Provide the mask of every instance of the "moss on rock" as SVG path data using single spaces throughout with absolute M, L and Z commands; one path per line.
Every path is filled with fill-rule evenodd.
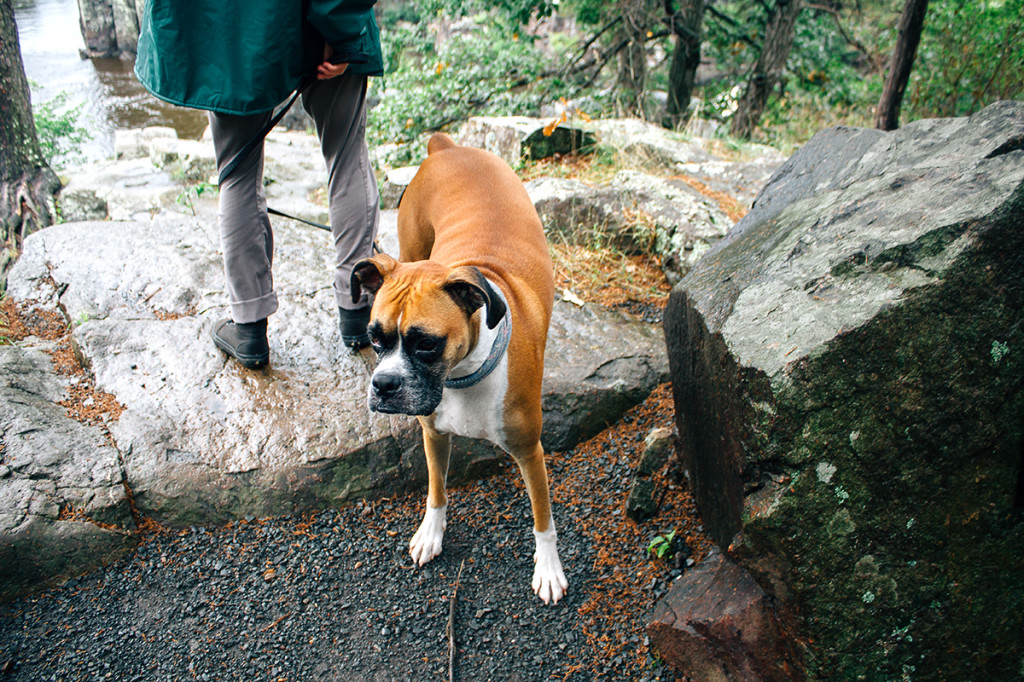
M 829 192 L 792 192 L 792 178 L 801 178 L 830 147 L 821 140 L 795 156 L 762 193 L 771 215 L 754 211 L 673 293 L 665 319 L 684 450 L 701 509 L 722 547 L 796 614 L 809 676 L 824 679 L 1008 679 L 1018 676 L 1024 651 L 1024 513 L 1021 497 L 1024 410 L 1024 155 L 1018 152 L 993 156 L 1005 138 L 1024 133 L 1024 104 L 1003 103 L 968 119 L 950 119 L 880 137 L 865 131 L 869 143 L 831 147 L 831 154 L 859 154 L 835 166 L 837 174 L 816 178 Z M 771 199 L 790 192 L 787 203 Z

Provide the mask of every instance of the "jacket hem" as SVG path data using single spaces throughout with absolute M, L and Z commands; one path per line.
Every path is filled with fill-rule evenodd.
M 298 83 L 275 103 L 265 107 L 236 109 L 206 102 L 194 101 L 187 101 L 162 94 L 154 89 L 149 82 L 136 72 L 136 77 L 146 90 L 155 97 L 161 100 L 177 106 L 201 110 L 212 111 L 219 114 L 246 116 L 271 112 L 279 105 L 298 87 Z

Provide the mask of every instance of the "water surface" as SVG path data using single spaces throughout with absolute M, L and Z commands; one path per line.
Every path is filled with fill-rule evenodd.
M 169 105 L 149 95 L 134 77 L 132 59 L 83 59 L 79 54 L 85 47 L 79 24 L 77 0 L 14 0 L 14 7 L 25 71 L 32 85 L 32 100 L 34 106 L 65 93 L 69 107 L 81 106 L 80 125 L 90 131 L 93 139 L 84 145 L 82 152 L 87 161 L 110 157 L 113 150 L 114 130 L 157 125 L 171 126 L 178 131 L 179 137 L 198 139 L 207 125 L 205 112 Z

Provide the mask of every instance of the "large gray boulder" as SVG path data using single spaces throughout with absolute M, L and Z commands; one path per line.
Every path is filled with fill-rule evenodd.
M 759 196 L 752 210 L 674 289 L 666 310 L 665 325 L 683 455 L 706 528 L 732 560 L 749 571 L 778 604 L 803 646 L 807 676 L 824 679 L 894 679 L 903 678 L 1016 679 L 1024 659 L 1024 514 L 1024 383 L 1024 103 L 1002 102 L 967 118 L 918 121 L 892 133 L 836 127 L 818 134 L 780 169 Z
M 294 513 L 422 487 L 426 477 L 419 427 L 412 418 L 369 413 L 365 398 L 374 358 L 369 350 L 354 354 L 340 346 L 330 275 L 334 255 L 328 234 L 283 220 L 275 228 L 275 284 L 282 306 L 270 320 L 271 364 L 265 371 L 246 371 L 217 351 L 208 337 L 212 323 L 227 314 L 215 219 L 162 214 L 150 220 L 63 224 L 32 235 L 8 280 L 10 296 L 24 308 L 57 312 L 70 324 L 71 343 L 97 390 L 112 395 L 125 409 L 100 427 L 86 427 L 68 419 L 59 402 L 67 397 L 68 381 L 47 362 L 47 343 L 32 338 L 0 349 L 0 386 L 5 392 L 0 418 L 0 443 L 7 445 L 0 474 L 1 565 L 8 566 L 51 541 L 54 555 L 70 552 L 62 540 L 89 546 L 72 566 L 41 565 L 12 576 L 3 594 L 19 593 L 36 582 L 86 569 L 131 544 L 131 513 L 168 525 L 212 524 L 246 516 Z M 545 448 L 562 451 L 610 424 L 668 376 L 663 338 L 658 329 L 616 312 L 557 302 L 549 336 L 544 389 Z M 455 483 L 490 473 L 506 456 L 484 442 L 456 440 L 450 478 Z M 383 214 L 381 242 L 394 253 L 395 212 Z M 81 527 L 71 528 L 62 509 L 83 510 Z

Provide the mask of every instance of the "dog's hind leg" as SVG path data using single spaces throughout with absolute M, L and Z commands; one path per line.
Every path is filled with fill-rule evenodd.
M 523 453 L 512 453 L 524 478 L 530 500 L 534 519 L 534 534 L 536 542 L 535 567 L 532 583 L 533 591 L 546 603 L 557 603 L 567 590 L 568 585 L 557 550 L 557 538 L 550 503 L 550 495 L 542 445 L 538 441 L 533 448 Z
M 420 418 L 422 428 L 428 473 L 428 491 L 425 514 L 419 528 L 410 541 L 410 553 L 414 561 L 421 566 L 440 554 L 446 525 L 446 511 L 447 505 L 446 482 L 450 453 L 450 435 L 437 432 L 426 419 Z

